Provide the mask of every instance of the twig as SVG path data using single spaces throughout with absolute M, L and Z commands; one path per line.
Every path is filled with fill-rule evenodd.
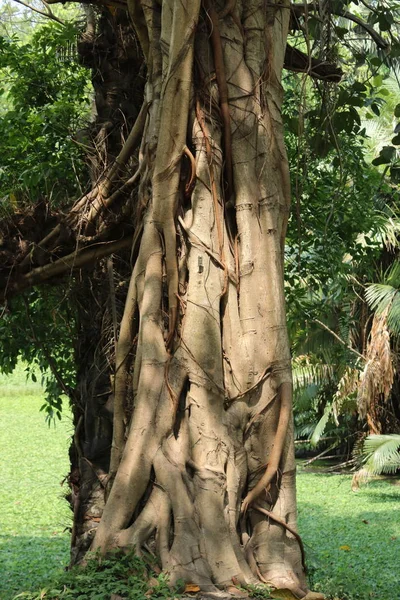
M 55 21 L 64 26 L 66 26 L 66 23 L 60 19 L 55 15 L 54 14 L 48 6 L 48 12 L 44 12 L 26 3 L 22 0 L 15 0 L 13 1 L 45 17 Z M 46 1 L 44 4 L 48 4 Z
M 324 323 L 317 319 L 313 319 L 314 322 L 318 324 L 322 327 L 332 335 L 342 344 L 359 357 L 366 361 L 367 359 L 364 355 L 360 353 L 351 346 L 348 344 L 333 331 L 327 326 Z

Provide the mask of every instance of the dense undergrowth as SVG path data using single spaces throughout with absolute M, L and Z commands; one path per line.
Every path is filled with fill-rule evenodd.
M 63 497 L 64 491 L 59 484 L 68 471 L 67 450 L 73 427 L 66 410 L 62 421 L 49 428 L 39 410 L 42 403 L 39 384 L 26 383 L 24 368 L 20 368 L 12 378 L 1 377 L 0 418 L 0 449 L 2 480 L 0 495 L 2 510 L 0 514 L 0 600 L 10 600 L 20 593 L 24 599 L 108 600 L 112 593 L 134 600 L 172 597 L 166 579 L 129 560 L 92 563 L 86 572 L 64 573 L 63 568 L 68 561 L 68 528 L 71 524 L 71 514 Z M 329 475 L 319 472 L 309 472 L 299 465 L 298 487 L 299 505 L 299 526 L 305 545 L 311 587 L 339 600 L 399 600 L 397 558 L 400 553 L 400 520 L 397 515 L 400 501 L 400 487 L 398 479 L 378 480 L 360 488 L 358 493 L 351 492 L 351 475 Z

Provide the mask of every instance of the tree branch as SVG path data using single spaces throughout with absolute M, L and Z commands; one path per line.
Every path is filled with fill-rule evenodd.
M 351 346 L 348 344 L 333 331 L 327 326 L 324 323 L 317 319 L 313 319 L 313 321 L 319 325 L 327 331 L 332 335 L 343 345 L 347 347 L 350 351 L 354 353 L 365 361 L 367 360 L 365 356 L 360 353 Z
M 343 74 L 342 70 L 337 65 L 321 60 L 315 59 L 288 44 L 287 44 L 285 53 L 284 64 L 285 69 L 295 72 L 305 72 L 312 78 L 326 81 L 339 82 Z
M 64 26 L 65 26 L 65 22 L 60 19 L 55 15 L 54 14 L 48 6 L 48 12 L 44 12 L 26 3 L 22 0 L 15 0 L 13 1 L 45 17 L 55 21 Z M 42 3 L 46 6 L 48 3 L 44 2 Z
M 4 297 L 19 293 L 32 286 L 49 280 L 54 277 L 65 274 L 66 272 L 81 268 L 94 261 L 107 256 L 131 245 L 133 238 L 132 236 L 111 242 L 106 242 L 100 245 L 98 244 L 74 252 L 49 264 L 36 268 L 12 282 L 3 293 Z
M 374 41 L 379 48 L 386 50 L 390 45 L 387 41 L 383 39 L 381 35 L 369 24 L 361 18 L 346 10 L 341 9 L 339 6 L 335 5 L 331 9 L 332 14 L 342 17 L 355 23 L 364 29 Z M 313 2 L 309 4 L 292 4 L 291 9 L 296 19 L 310 12 L 317 12 L 319 7 L 319 2 Z

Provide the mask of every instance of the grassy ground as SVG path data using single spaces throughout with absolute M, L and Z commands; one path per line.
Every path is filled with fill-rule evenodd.
M 62 531 L 70 525 L 70 512 L 62 496 L 66 488 L 60 488 L 60 482 L 68 471 L 67 450 L 71 433 L 71 425 L 68 415 L 59 423 L 49 428 L 44 422 L 44 416 L 39 411 L 42 401 L 39 384 L 26 384 L 23 368 L 12 379 L 0 378 L 0 600 L 9 600 L 22 589 L 39 589 L 57 575 L 68 560 L 68 534 Z M 299 527 L 305 543 L 312 587 L 334 598 L 357 600 L 400 600 L 399 568 L 400 552 L 400 486 L 381 480 L 362 487 L 357 494 L 350 490 L 350 476 L 309 473 L 300 467 L 298 481 L 299 513 Z
M 50 427 L 45 423 L 44 413 L 38 411 L 43 403 L 40 384 L 26 383 L 25 371 L 21 365 L 13 378 L 0 377 L 0 600 L 9 600 L 15 593 L 30 587 L 39 588 L 57 574 L 68 561 L 68 534 L 63 530 L 71 524 L 70 511 L 62 496 L 67 490 L 59 485 L 68 472 L 68 458 L 67 451 L 72 428 L 68 416 Z
M 400 600 L 400 482 L 374 481 L 361 487 L 357 493 L 351 492 L 351 477 L 346 475 L 330 475 L 319 473 L 307 473 L 300 468 L 298 479 L 299 515 L 299 529 L 306 547 L 310 580 L 313 589 L 341 599 L 347 598 L 363 600 Z

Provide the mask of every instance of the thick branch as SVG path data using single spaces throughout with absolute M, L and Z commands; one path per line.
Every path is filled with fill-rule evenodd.
M 311 76 L 312 78 L 324 80 L 324 81 L 339 82 L 343 74 L 342 70 L 337 65 L 313 58 L 288 44 L 287 43 L 284 62 L 284 68 L 291 71 L 298 72 L 304 72 Z
M 69 271 L 80 268 L 129 246 L 132 244 L 132 237 L 128 237 L 114 242 L 106 242 L 100 245 L 99 244 L 76 251 L 47 265 L 34 269 L 10 284 L 4 292 L 5 296 L 19 293 L 30 287 L 49 280 L 54 277 L 62 275 Z

